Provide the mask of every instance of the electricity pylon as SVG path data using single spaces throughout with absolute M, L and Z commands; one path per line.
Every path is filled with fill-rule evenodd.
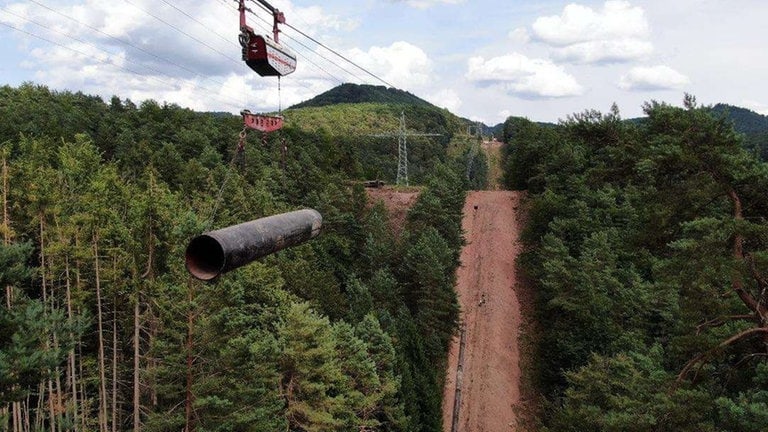
M 409 185 L 408 174 L 407 138 L 407 137 L 422 136 L 430 137 L 431 136 L 441 136 L 441 134 L 433 133 L 411 133 L 406 130 L 405 117 L 404 112 L 401 112 L 400 125 L 399 130 L 395 132 L 376 134 L 371 135 L 371 136 L 383 138 L 398 137 L 398 164 L 396 180 L 396 185 Z
M 480 150 L 480 144 L 483 139 L 481 122 L 477 121 L 474 125 L 469 125 L 467 131 L 471 141 L 474 137 L 474 142 L 470 141 L 470 147 L 467 158 L 466 179 L 470 181 L 474 168 L 474 161 L 476 156 Z

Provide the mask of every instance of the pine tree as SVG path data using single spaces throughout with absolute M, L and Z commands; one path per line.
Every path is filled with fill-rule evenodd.
M 281 392 L 286 402 L 285 417 L 291 430 L 311 432 L 318 431 L 343 430 L 347 396 L 342 391 L 344 380 L 343 372 L 336 354 L 336 344 L 329 321 L 313 312 L 306 303 L 298 303 L 291 306 L 278 328 L 279 341 L 282 352 L 279 362 L 281 377 Z

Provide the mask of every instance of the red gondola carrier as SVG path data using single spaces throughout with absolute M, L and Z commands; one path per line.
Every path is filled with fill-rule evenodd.
M 284 14 L 264 1 L 259 1 L 272 12 L 274 20 L 272 39 L 255 33 L 252 28 L 246 24 L 245 13 L 247 9 L 244 4 L 244 0 L 239 0 L 240 20 L 240 32 L 239 41 L 242 47 L 242 60 L 253 70 L 262 76 L 285 76 L 295 71 L 297 62 L 296 55 L 288 49 L 279 44 L 279 36 L 278 23 L 285 23 Z

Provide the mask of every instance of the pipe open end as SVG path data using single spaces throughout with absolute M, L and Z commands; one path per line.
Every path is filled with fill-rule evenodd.
M 226 262 L 224 252 L 219 242 L 215 239 L 207 235 L 203 234 L 193 239 L 187 247 L 185 256 L 186 266 L 190 274 L 196 278 L 205 281 L 209 281 L 215 278 L 221 274 Z

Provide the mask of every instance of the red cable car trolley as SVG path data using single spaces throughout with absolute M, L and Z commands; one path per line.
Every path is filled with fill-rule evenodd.
M 262 76 L 282 76 L 287 75 L 295 71 L 297 62 L 296 55 L 285 47 L 279 45 L 279 33 L 278 24 L 286 23 L 284 14 L 263 0 L 256 0 L 273 14 L 273 39 L 257 34 L 247 25 L 245 14 L 247 10 L 244 4 L 245 0 L 239 0 L 240 24 L 240 32 L 239 41 L 242 47 L 242 58 L 250 68 Z
M 251 11 L 245 7 L 245 0 L 239 0 L 240 26 L 239 42 L 242 47 L 242 59 L 250 68 L 261 76 L 275 76 L 279 78 L 295 71 L 297 63 L 296 55 L 285 47 L 279 44 L 279 31 L 278 24 L 286 23 L 284 14 L 264 0 L 255 0 L 272 13 L 273 17 L 273 38 L 256 34 L 253 29 L 246 22 L 246 11 Z M 241 111 L 245 127 L 265 132 L 270 132 L 281 129 L 283 124 L 283 116 L 271 116 L 252 114 L 248 110 Z

